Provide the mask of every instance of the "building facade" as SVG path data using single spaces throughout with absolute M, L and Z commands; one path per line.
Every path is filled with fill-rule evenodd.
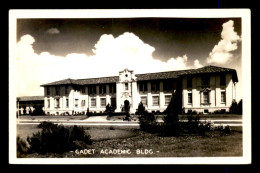
M 44 113 L 44 96 L 25 96 L 21 97 L 17 97 L 16 102 L 17 100 L 17 115 L 34 115 L 32 114 L 40 115 Z
M 45 113 L 51 115 L 70 114 L 92 112 L 104 112 L 108 103 L 115 109 L 115 112 L 125 111 L 129 108 L 130 113 L 135 113 L 139 103 L 142 102 L 148 111 L 164 111 L 168 105 L 174 92 L 178 92 L 181 96 L 182 107 L 185 112 L 194 111 L 205 113 L 211 112 L 218 110 L 228 111 L 233 99 L 235 99 L 235 85 L 238 80 L 236 70 L 232 69 L 213 66 L 207 66 L 202 68 L 187 70 L 162 72 L 156 73 L 138 74 L 134 74 L 134 71 L 126 69 L 119 72 L 119 76 L 106 77 L 100 78 L 78 79 L 67 79 L 41 85 L 44 89 L 44 107 Z

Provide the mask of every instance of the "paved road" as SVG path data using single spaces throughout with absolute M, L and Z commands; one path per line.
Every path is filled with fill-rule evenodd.
M 53 119 L 55 118 L 49 119 L 36 119 L 38 118 L 32 119 L 21 119 L 17 120 L 17 124 L 39 124 L 44 121 L 52 122 L 56 124 L 71 125 L 91 126 L 126 126 L 139 127 L 139 121 L 137 120 L 133 121 L 113 120 L 108 120 L 107 121 L 106 116 L 94 116 L 82 120 L 76 119 Z M 208 122 L 214 123 L 214 125 L 220 125 L 227 126 L 225 125 L 234 126 L 242 126 L 242 119 L 212 119 L 208 118 L 206 121 L 206 122 Z M 161 119 L 157 121 L 159 122 L 163 122 Z M 206 120 L 201 120 L 200 121 L 204 122 Z

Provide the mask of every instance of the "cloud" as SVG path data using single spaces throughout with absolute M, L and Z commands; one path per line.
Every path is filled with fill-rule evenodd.
M 186 55 L 177 57 L 176 58 L 172 57 L 166 62 L 154 59 L 152 54 L 156 49 L 150 45 L 143 42 L 139 37 L 132 33 L 127 32 L 117 37 L 106 34 L 102 35 L 99 40 L 95 45 L 93 49 L 94 55 L 92 56 L 88 56 L 84 54 L 71 53 L 65 56 L 66 57 L 53 55 L 48 52 L 43 52 L 39 54 L 36 54 L 32 46 L 36 39 L 29 35 L 24 35 L 17 44 L 18 51 L 17 54 L 17 76 L 18 96 L 28 95 L 43 95 L 43 88 L 39 85 L 46 83 L 69 78 L 78 79 L 82 78 L 99 77 L 111 76 L 118 75 L 119 72 L 125 68 L 131 69 L 136 73 L 140 73 L 157 72 L 175 70 L 182 70 L 194 67 L 194 66 L 188 66 L 188 58 Z M 198 66 L 200 62 L 196 61 L 195 66 Z
M 56 28 L 51 28 L 47 30 L 46 33 L 49 34 L 59 34 L 61 32 Z
M 226 63 L 231 61 L 233 56 L 232 51 L 236 50 L 237 48 L 237 44 L 241 39 L 234 30 L 234 26 L 233 28 L 234 22 L 231 20 L 230 20 L 222 25 L 223 28 L 221 34 L 221 38 L 222 38 L 218 43 L 218 44 L 214 46 L 213 50 L 209 53 L 209 57 L 207 59 L 207 63 L 225 64 Z
M 194 62 L 194 67 L 196 68 L 200 68 L 204 66 L 200 64 L 199 60 L 196 59 Z

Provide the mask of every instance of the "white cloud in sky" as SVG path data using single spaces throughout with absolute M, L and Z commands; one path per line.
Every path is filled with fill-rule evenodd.
M 51 28 L 47 30 L 46 33 L 51 34 L 59 34 L 61 32 L 56 28 Z
M 17 44 L 17 84 L 18 96 L 43 95 L 43 88 L 39 85 L 46 83 L 69 78 L 78 79 L 82 78 L 99 77 L 111 76 L 118 75 L 119 72 L 125 68 L 131 69 L 136 73 L 141 73 L 156 72 L 174 70 L 181 70 L 189 68 L 202 67 L 197 59 L 194 63 L 194 66 L 187 66 L 188 58 L 186 55 L 175 58 L 171 58 L 166 62 L 154 59 L 152 54 L 155 50 L 155 48 L 145 43 L 138 37 L 132 33 L 127 32 L 115 38 L 111 35 L 103 34 L 94 47 L 93 52 L 96 54 L 92 56 L 88 56 L 85 54 L 72 53 L 65 56 L 66 57 L 53 55 L 48 52 L 43 52 L 37 55 L 34 51 L 32 45 L 36 41 L 31 35 L 24 35 Z
M 232 59 L 233 55 L 231 52 L 237 49 L 237 44 L 241 39 L 234 30 L 234 21 L 230 20 L 229 21 L 223 24 L 222 26 L 223 28 L 221 34 L 221 38 L 222 38 L 218 43 L 218 44 L 214 46 L 213 50 L 209 53 L 209 57 L 207 59 L 207 63 L 213 63 L 220 64 L 224 64 L 228 62 Z

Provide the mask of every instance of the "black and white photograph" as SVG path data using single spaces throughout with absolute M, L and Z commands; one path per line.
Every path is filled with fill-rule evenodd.
M 251 162 L 251 103 L 250 80 L 251 76 L 250 27 L 250 10 L 244 9 L 178 10 L 164 9 L 133 10 L 9 10 L 9 162 L 15 164 L 72 164 L 176 164 L 247 164 Z

